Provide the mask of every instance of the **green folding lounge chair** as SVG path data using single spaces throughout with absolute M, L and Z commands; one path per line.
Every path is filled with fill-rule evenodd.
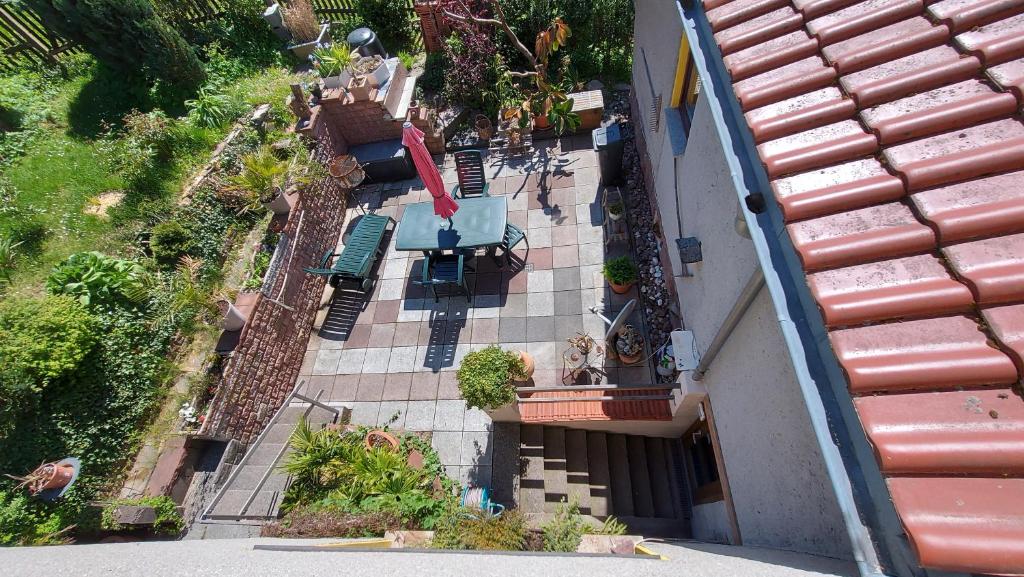
M 368 213 L 361 218 L 352 232 L 341 253 L 327 252 L 321 260 L 318 268 L 305 268 L 304 271 L 312 274 L 328 276 L 331 286 L 336 287 L 341 280 L 350 280 L 359 282 L 362 290 L 369 293 L 374 283 L 369 275 L 382 252 L 380 244 L 390 224 L 394 226 L 395 222 L 391 217 Z M 332 266 L 331 259 L 337 256 Z

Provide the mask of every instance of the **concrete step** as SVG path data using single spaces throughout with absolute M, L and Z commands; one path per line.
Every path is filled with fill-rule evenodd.
M 536 425 L 522 425 L 520 429 L 520 444 L 519 451 L 522 464 L 519 485 L 519 495 L 518 506 L 525 513 L 540 513 L 544 511 L 545 496 L 544 471 L 544 431 L 542 426 Z
M 625 435 L 620 434 L 607 434 L 608 460 L 612 501 L 609 513 L 618 516 L 634 516 L 633 494 L 630 472 L 630 462 Z
M 590 492 L 589 502 L 591 514 L 598 517 L 606 517 L 611 511 L 611 496 L 607 436 L 604 432 L 587 432 L 588 479 Z
M 586 431 L 573 429 L 567 429 L 565 433 L 565 444 L 566 470 L 568 486 L 568 499 L 571 503 L 574 499 L 579 505 L 582 514 L 591 514 L 587 437 Z
M 493 426 L 492 455 L 493 455 L 491 482 L 492 499 L 508 507 L 515 507 L 518 495 L 520 478 L 520 423 L 495 422 Z
M 647 463 L 654 509 L 654 516 L 660 518 L 676 518 L 676 509 L 673 505 L 673 497 L 670 485 L 670 476 L 667 464 L 663 438 L 649 437 L 645 439 Z
M 655 517 L 647 459 L 646 444 L 643 437 L 635 436 L 629 436 L 626 440 L 627 448 L 629 455 L 629 467 L 634 510 L 634 515 L 638 517 Z
M 559 503 L 568 500 L 568 484 L 566 462 L 565 429 L 560 427 L 544 427 L 543 433 L 544 467 L 544 484 L 545 498 L 544 511 L 550 513 L 554 512 Z

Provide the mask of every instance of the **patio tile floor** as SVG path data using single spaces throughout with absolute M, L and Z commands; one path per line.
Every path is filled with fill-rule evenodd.
M 515 249 L 511 265 L 498 264 L 481 252 L 471 263 L 477 270 L 466 274 L 473 296 L 442 294 L 438 301 L 410 281 L 421 271 L 422 254 L 395 251 L 392 234 L 386 238 L 387 247 L 373 274 L 377 282 L 368 296 L 347 286 L 326 290 L 327 303 L 309 345 L 301 373 L 309 395 L 323 389 L 322 400 L 352 407 L 351 421 L 356 424 L 384 425 L 397 415 L 390 427 L 429 433 L 450 476 L 484 485 L 490 483 L 492 434 L 490 417 L 483 411 L 468 408 L 460 397 L 455 376 L 460 360 L 471 351 L 495 343 L 507 349 L 527 349 L 537 364 L 532 381 L 535 386 L 562 385 L 562 353 L 568 346 L 565 340 L 584 330 L 599 341 L 606 329 L 604 322 L 589 310 L 592 306 L 611 318 L 636 294 L 612 295 L 601 278 L 601 262 L 610 257 L 629 253 L 625 245 L 604 246 L 596 156 L 581 140 L 572 152 L 560 153 L 557 148 L 542 150 L 526 161 L 504 158 L 486 159 L 493 194 L 505 194 L 509 203 L 508 221 L 523 228 L 528 240 Z M 405 205 L 428 197 L 417 179 L 353 195 L 346 224 L 350 228 L 367 209 L 399 219 Z M 646 384 L 654 382 L 649 366 L 621 368 L 606 362 L 600 383 Z M 442 176 L 449 185 L 457 181 L 450 156 L 445 158 Z M 639 312 L 629 321 L 640 326 Z

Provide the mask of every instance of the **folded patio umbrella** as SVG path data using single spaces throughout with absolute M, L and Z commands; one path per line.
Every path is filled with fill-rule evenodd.
M 426 187 L 430 192 L 434 200 L 434 213 L 442 218 L 449 219 L 458 210 L 459 206 L 455 200 L 446 192 L 441 176 L 429 153 L 424 144 L 424 133 L 409 122 L 405 122 L 403 126 L 403 143 L 411 152 L 414 164 L 421 179 Z

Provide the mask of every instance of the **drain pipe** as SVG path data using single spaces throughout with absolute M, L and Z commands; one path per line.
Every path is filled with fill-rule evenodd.
M 711 365 L 755 299 L 757 295 L 765 284 L 765 277 L 762 269 L 757 266 L 744 287 L 713 339 L 707 350 L 703 355 L 698 365 L 689 378 L 694 381 L 701 381 Z

